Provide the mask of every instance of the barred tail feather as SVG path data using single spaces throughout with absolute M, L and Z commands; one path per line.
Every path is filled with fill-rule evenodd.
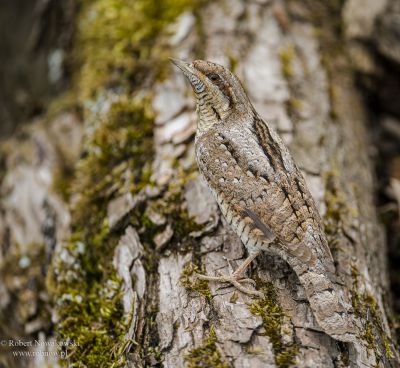
M 298 274 L 301 283 L 305 289 L 311 308 L 319 326 L 330 336 L 340 341 L 349 342 L 354 342 L 356 339 L 356 329 L 355 320 L 351 304 L 342 286 L 336 283 L 331 281 L 327 274 L 313 271 L 309 270 L 300 275 Z

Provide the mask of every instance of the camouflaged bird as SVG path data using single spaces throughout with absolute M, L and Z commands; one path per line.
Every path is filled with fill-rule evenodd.
M 191 84 L 196 95 L 198 120 L 195 142 L 196 157 L 199 169 L 219 205 L 222 214 L 248 250 L 249 256 L 231 276 L 211 276 L 197 275 L 204 280 L 230 282 L 240 290 L 249 294 L 261 296 L 259 292 L 245 287 L 241 284 L 253 280 L 241 279 L 244 272 L 251 262 L 262 250 L 281 257 L 292 267 L 304 288 L 315 317 L 321 328 L 332 337 L 342 341 L 355 341 L 355 330 L 351 308 L 340 285 L 335 282 L 335 269 L 333 259 L 325 237 L 320 216 L 302 175 L 285 145 L 275 131 L 256 112 L 237 77 L 224 67 L 214 63 L 199 60 L 189 63 L 172 59 L 173 64 L 180 68 Z

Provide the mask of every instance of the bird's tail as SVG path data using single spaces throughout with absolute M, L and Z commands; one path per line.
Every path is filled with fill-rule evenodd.
M 349 342 L 354 342 L 356 339 L 356 324 L 352 306 L 343 286 L 333 281 L 329 274 L 317 272 L 314 270 L 311 269 L 298 276 L 301 283 L 305 289 L 312 311 L 320 327 L 330 336 L 340 341 Z
M 304 289 L 315 319 L 323 331 L 332 337 L 340 341 L 348 342 L 352 342 L 356 340 L 356 322 L 350 300 L 343 286 L 339 284 L 336 277 L 334 264 L 331 256 L 324 253 L 317 254 L 322 248 L 309 246 L 300 246 L 292 251 L 292 256 L 288 257 L 286 252 L 281 252 L 282 255 L 297 275 Z
M 313 314 L 320 328 L 326 333 L 337 340 L 347 342 L 354 342 L 357 338 L 357 323 L 349 296 L 346 292 L 346 290 L 338 281 L 335 272 L 334 262 L 326 242 L 321 238 L 319 242 L 310 244 L 308 243 L 300 243 L 296 247 L 292 246 L 286 250 L 279 249 L 280 254 L 288 263 L 297 275 L 301 284 L 303 286 Z

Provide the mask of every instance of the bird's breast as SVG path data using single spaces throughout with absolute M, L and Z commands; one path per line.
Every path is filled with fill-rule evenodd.
M 237 131 L 235 137 L 230 131 L 230 139 L 226 138 L 228 133 L 216 131 L 202 136 L 196 141 L 196 156 L 199 169 L 217 201 L 223 214 L 227 221 L 242 240 L 245 245 L 256 246 L 262 240 L 262 236 L 253 224 L 242 215 L 245 210 L 250 210 L 257 215 L 261 223 L 273 230 L 274 234 L 283 242 L 287 244 L 297 244 L 301 242 L 309 228 L 316 223 L 312 209 L 293 184 L 289 182 L 283 172 L 272 172 L 265 157 L 262 153 L 258 152 L 259 147 L 252 146 L 251 137 L 247 132 L 242 133 L 250 138 L 247 144 L 241 142 L 242 136 Z

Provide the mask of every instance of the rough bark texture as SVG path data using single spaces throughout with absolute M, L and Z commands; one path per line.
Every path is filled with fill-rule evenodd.
M 398 348 L 388 319 L 391 313 L 384 232 L 377 217 L 374 201 L 375 186 L 367 124 L 369 112 L 354 82 L 354 68 L 373 74 L 379 67 L 359 38 L 371 39 L 376 23 L 387 37 L 389 21 L 375 22 L 394 1 L 373 2 L 375 11 L 356 0 L 346 2 L 288 1 L 218 1 L 199 3 L 166 1 L 164 6 L 154 12 L 155 2 L 100 0 L 84 4 L 78 23 L 79 34 L 76 43 L 83 72 L 77 73 L 76 100 L 61 103 L 46 120 L 35 122 L 19 136 L 1 144 L 0 283 L 0 334 L 7 338 L 73 339 L 79 346 L 68 346 L 69 362 L 84 365 L 191 367 L 395 367 L 399 365 Z M 336 265 L 351 297 L 354 309 L 363 324 L 357 344 L 341 344 L 324 334 L 317 325 L 298 279 L 285 261 L 265 255 L 257 259 L 251 273 L 266 298 L 256 300 L 234 291 L 232 287 L 195 280 L 194 272 L 231 273 L 246 255 L 243 245 L 225 223 L 212 196 L 198 175 L 194 157 L 195 112 L 190 89 L 180 74 L 168 66 L 167 55 L 188 60 L 203 58 L 229 66 L 241 79 L 258 112 L 278 130 L 301 169 L 322 216 Z M 0 357 L 6 366 L 21 366 L 21 361 L 11 357 L 8 350 Z M 26 367 L 43 366 L 42 357 L 26 359 Z M 396 52 L 382 44 L 381 49 L 398 59 Z

